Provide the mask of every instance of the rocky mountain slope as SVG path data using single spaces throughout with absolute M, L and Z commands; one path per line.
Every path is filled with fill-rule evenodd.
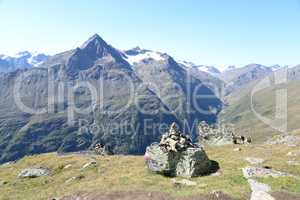
M 23 52 L 14 57 L 0 56 L 0 71 L 5 72 L 0 74 L 0 143 L 0 162 L 17 159 L 25 155 L 55 151 L 76 151 L 88 149 L 97 143 L 104 143 L 110 146 L 115 153 L 142 154 L 149 143 L 157 140 L 162 132 L 161 127 L 166 126 L 173 122 L 177 122 L 181 128 L 195 137 L 198 123 L 203 120 L 212 123 L 222 121 L 236 124 L 237 129 L 242 135 L 252 134 L 256 141 L 263 141 L 276 132 L 269 126 L 261 122 L 252 111 L 250 98 L 252 89 L 264 78 L 272 75 L 274 71 L 283 68 L 277 64 L 270 67 L 257 64 L 251 64 L 240 68 L 232 67 L 222 72 L 212 66 L 197 65 L 186 61 L 178 61 L 167 54 L 139 48 L 121 51 L 108 44 L 98 35 L 94 35 L 80 47 L 48 57 L 43 54 L 34 55 L 28 52 Z M 275 113 L 274 91 L 277 87 L 270 87 L 254 95 L 257 101 L 255 109 L 260 113 L 270 117 Z M 288 72 L 288 87 L 292 95 L 298 95 L 296 90 L 299 80 L 299 66 L 292 66 Z M 297 127 L 296 118 L 292 110 L 298 110 L 297 102 L 290 94 L 287 102 L 290 106 L 291 116 L 289 122 L 291 128 Z M 75 107 L 79 109 L 88 108 L 89 112 L 84 114 L 74 111 Z M 95 88 L 93 92 L 87 88 L 89 84 Z M 217 115 L 223 107 L 223 101 L 226 105 L 221 114 Z M 96 91 L 96 98 L 92 98 L 94 92 Z M 254 123 L 256 128 L 250 130 Z M 81 87 L 78 83 L 84 83 Z M 33 113 L 29 111 L 39 111 Z
M 221 78 L 226 84 L 225 95 L 227 95 L 235 91 L 253 81 L 258 80 L 266 76 L 272 72 L 273 70 L 269 67 L 264 66 L 259 64 L 250 64 L 243 67 L 226 70 L 221 74 Z
M 84 150 L 92 147 L 96 143 L 105 143 L 115 153 L 124 153 L 139 154 L 144 153 L 145 147 L 161 136 L 163 125 L 168 125 L 172 122 L 177 122 L 182 128 L 185 124 L 197 126 L 193 121 L 205 120 L 209 122 L 215 122 L 222 106 L 221 102 L 207 86 L 201 84 L 201 80 L 187 76 L 187 71 L 178 64 L 172 57 L 165 54 L 158 59 L 140 57 L 137 62 L 132 63 L 130 57 L 133 53 L 120 51 L 108 44 L 99 35 L 94 35 L 80 47 L 72 50 L 60 53 L 49 58 L 43 64 L 28 70 L 18 70 L 8 73 L 0 74 L 0 111 L 1 115 L 0 122 L 0 162 L 17 159 L 25 155 L 56 151 L 66 152 Z M 210 99 L 196 98 L 196 101 L 191 101 L 188 97 L 190 90 L 197 96 L 210 95 Z M 89 108 L 88 113 L 80 113 L 75 110 Z M 87 86 L 96 89 L 90 91 Z M 197 105 L 201 110 L 196 110 Z M 84 126 L 80 123 L 84 120 Z
M 179 62 L 180 66 L 187 70 L 190 75 L 195 77 L 196 78 L 201 80 L 203 85 L 207 86 L 210 89 L 221 99 L 223 98 L 226 85 L 225 81 L 222 80 L 221 75 L 223 73 L 216 68 L 212 66 L 197 65 L 191 62 L 182 61 L 184 62 Z
M 134 70 L 138 76 L 162 101 L 170 110 L 174 111 L 175 116 L 180 120 L 186 122 L 191 127 L 197 128 L 197 119 L 200 119 L 211 122 L 211 114 L 202 111 L 208 111 L 217 114 L 221 108 L 220 105 L 220 100 L 216 98 L 215 93 L 208 88 L 207 85 L 202 82 L 203 80 L 190 74 L 188 70 L 179 65 L 172 57 L 166 54 L 144 50 L 136 49 L 134 54 L 132 49 L 129 54 L 125 52 L 126 59 L 132 64 Z M 201 95 L 206 95 L 211 97 L 209 98 L 196 98 Z

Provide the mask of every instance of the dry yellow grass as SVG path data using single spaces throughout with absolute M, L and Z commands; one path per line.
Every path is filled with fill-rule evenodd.
M 150 173 L 145 166 L 143 157 L 139 156 L 117 156 L 99 157 L 88 155 L 76 155 L 58 156 L 54 153 L 35 156 L 26 157 L 14 164 L 5 166 L 0 166 L 0 179 L 9 182 L 5 185 L 0 186 L 0 200 L 31 200 L 48 199 L 72 194 L 81 191 L 96 191 L 100 192 L 129 191 L 161 192 L 178 197 L 193 196 L 199 194 L 206 194 L 216 190 L 221 191 L 237 198 L 248 198 L 250 194 L 250 189 L 246 180 L 243 178 L 241 169 L 249 164 L 243 159 L 248 156 L 264 158 L 266 161 L 264 165 L 272 166 L 275 169 L 285 171 L 300 177 L 300 166 L 288 166 L 286 162 L 291 158 L 286 157 L 286 153 L 297 148 L 282 146 L 241 146 L 242 151 L 238 152 L 232 151 L 236 146 L 230 145 L 221 147 L 207 147 L 207 153 L 211 159 L 219 162 L 221 174 L 220 176 L 210 176 L 195 178 L 191 180 L 197 182 L 197 186 L 193 187 L 187 187 L 179 189 L 174 187 L 170 179 L 156 174 Z M 300 192 L 300 181 L 293 178 L 280 178 L 278 179 L 264 179 L 260 181 L 269 183 L 275 191 L 280 191 L 284 190 L 292 192 Z M 31 179 L 21 179 L 17 178 L 18 173 L 24 169 L 33 166 L 41 166 L 50 168 L 54 173 L 52 177 L 43 177 Z M 97 159 L 97 165 L 84 170 L 81 169 L 83 165 L 93 159 Z M 85 177 L 80 180 L 66 181 L 72 177 L 81 175 Z M 62 169 L 69 164 L 73 166 L 67 169 Z

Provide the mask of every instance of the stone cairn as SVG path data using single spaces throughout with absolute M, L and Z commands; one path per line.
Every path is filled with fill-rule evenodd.
M 186 135 L 180 133 L 177 128 L 175 123 L 173 123 L 170 128 L 168 132 L 163 135 L 159 144 L 159 146 L 163 149 L 168 152 L 170 151 L 174 152 L 183 151 L 187 149 L 188 148 L 195 148 L 196 146 L 197 145 L 193 144 L 190 137 Z
M 162 136 L 160 143 L 154 143 L 148 147 L 147 146 L 146 152 L 144 157 L 148 168 L 150 171 L 168 176 L 173 176 L 191 177 L 204 175 L 210 173 L 211 169 L 211 163 L 202 147 L 192 143 L 191 139 L 187 136 L 179 132 L 175 124 L 173 123 L 170 128 L 169 131 Z
M 251 137 L 247 137 L 242 135 L 236 135 L 235 132 L 233 125 L 227 124 L 225 126 L 219 127 L 212 126 L 208 125 L 205 121 L 203 121 L 199 124 L 198 128 L 199 132 L 199 139 L 200 143 L 217 144 L 248 144 L 252 143 L 252 141 Z
M 106 150 L 105 145 L 99 143 L 97 144 L 96 144 L 94 148 L 94 152 L 98 155 L 104 156 L 105 154 L 106 156 Z

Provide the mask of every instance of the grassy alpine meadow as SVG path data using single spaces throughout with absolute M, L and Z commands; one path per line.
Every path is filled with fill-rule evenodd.
M 281 145 L 250 145 L 246 146 L 226 145 L 228 146 L 208 147 L 205 148 L 210 159 L 218 162 L 220 166 L 219 175 L 213 175 L 194 178 L 190 179 L 198 184 L 195 186 L 184 186 L 179 188 L 174 186 L 171 178 L 149 172 L 145 165 L 145 162 L 142 156 L 109 156 L 81 155 L 73 154 L 60 156 L 55 153 L 44 154 L 35 156 L 28 156 L 12 164 L 4 165 L 0 166 L 0 180 L 2 184 L 0 187 L 0 200 L 30 200 L 34 199 L 39 200 L 45 199 L 58 198 L 80 192 L 127 192 L 131 191 L 152 192 L 157 192 L 164 193 L 173 197 L 189 197 L 201 194 L 208 194 L 214 191 L 221 191 L 237 199 L 248 199 L 250 195 L 251 191 L 246 179 L 242 176 L 242 168 L 251 164 L 244 160 L 247 157 L 259 157 L 266 161 L 260 166 L 269 166 L 274 169 L 292 174 L 295 177 L 271 178 L 258 179 L 258 181 L 269 184 L 272 188 L 272 192 L 282 191 L 295 193 L 300 192 L 300 172 L 300 166 L 291 166 L 286 163 L 292 158 L 285 156 L 288 152 L 297 150 L 297 147 L 289 147 Z M 18 178 L 17 176 L 22 170 L 34 166 L 47 167 L 53 172 L 53 176 L 34 178 Z M 92 160 L 96 160 L 97 164 L 91 166 L 83 169 L 83 166 Z M 241 151 L 232 151 L 237 147 L 241 148 Z M 291 159 L 300 161 L 299 157 Z M 175 178 L 179 180 L 183 178 Z
M 223 121 L 227 123 L 233 123 L 237 131 L 238 132 L 245 135 L 250 135 L 254 138 L 254 142 L 259 143 L 264 142 L 272 136 L 278 134 L 268 125 L 259 120 L 251 109 L 251 92 L 255 86 L 259 81 L 249 83 L 240 90 L 229 95 L 226 100 L 229 104 L 220 114 L 220 121 Z M 261 115 L 270 119 L 274 119 L 276 107 L 276 100 L 275 96 L 277 91 L 282 88 L 286 89 L 287 93 L 287 124 L 288 132 L 292 133 L 294 131 L 299 132 L 300 127 L 299 124 L 299 108 L 300 110 L 298 94 L 299 92 L 300 80 L 294 80 L 288 82 L 285 87 L 281 85 L 275 86 L 270 87 L 253 94 L 253 107 L 257 113 Z

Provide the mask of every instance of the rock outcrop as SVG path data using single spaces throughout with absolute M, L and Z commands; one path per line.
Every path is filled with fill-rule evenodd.
M 232 138 L 231 136 L 232 132 L 229 128 L 223 130 L 215 128 L 212 126 L 211 126 L 204 121 L 203 121 L 199 124 L 198 129 L 199 133 L 199 142 L 211 145 L 220 145 L 231 144 L 233 143 Z
M 275 178 L 288 176 L 289 174 L 287 173 L 274 170 L 266 168 L 254 167 L 246 167 L 244 168 L 243 169 L 243 174 L 245 178 L 266 177 L 271 177 Z
M 170 176 L 174 176 L 191 177 L 200 176 L 209 173 L 210 169 L 211 163 L 206 154 L 203 148 L 192 143 L 188 137 L 180 133 L 177 129 L 175 124 L 172 124 L 170 131 L 164 134 L 160 143 L 155 143 L 148 147 L 145 155 L 146 163 L 150 171 Z
M 236 135 L 235 132 L 233 125 L 227 124 L 223 126 L 215 126 L 213 125 L 211 126 L 204 121 L 203 121 L 199 124 L 198 128 L 199 140 L 200 143 L 204 143 L 210 145 L 216 145 L 237 144 L 248 144 L 252 143 L 252 138 L 241 135 Z
M 48 169 L 47 168 L 43 168 L 39 167 L 40 168 L 29 168 L 24 170 L 19 173 L 18 177 L 21 178 L 34 178 L 42 176 L 51 176 L 52 174 L 52 172 Z
M 91 161 L 83 165 L 82 170 L 83 170 L 92 166 L 96 166 L 97 164 L 98 163 L 94 160 L 92 161 Z
M 289 146 L 294 147 L 300 144 L 300 136 L 286 135 L 281 135 L 277 136 L 268 140 L 266 143 L 266 144 L 271 145 L 285 145 Z

